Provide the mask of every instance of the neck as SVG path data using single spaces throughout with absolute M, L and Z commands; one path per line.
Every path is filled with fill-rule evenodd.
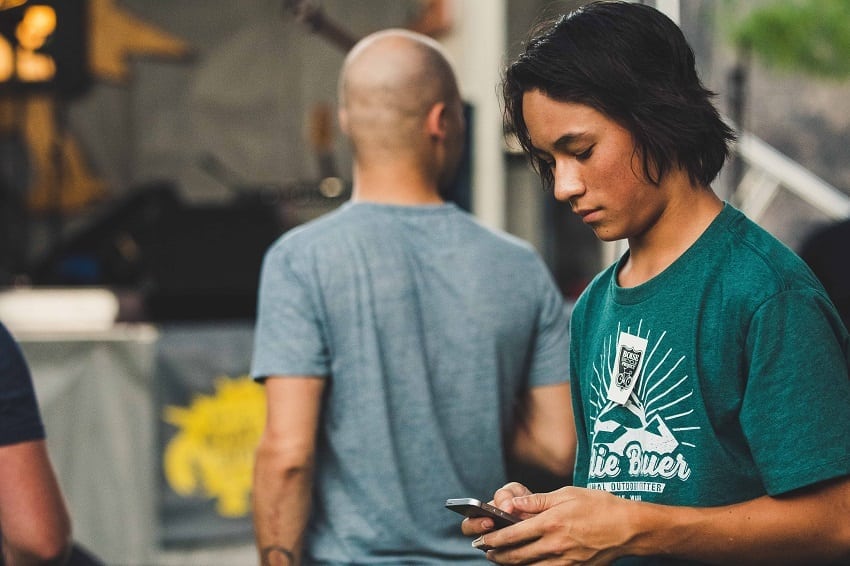
M 401 166 L 397 167 L 363 168 L 355 166 L 351 201 L 356 202 L 368 202 L 406 206 L 442 204 L 444 200 L 440 195 L 436 181 L 428 177 L 417 169 Z
M 659 274 L 671 265 L 695 243 L 721 211 L 724 204 L 710 188 L 689 186 L 682 191 L 678 191 L 661 213 L 650 229 L 639 235 L 629 239 L 629 256 L 618 275 L 618 283 L 624 287 L 632 287 L 645 282 Z

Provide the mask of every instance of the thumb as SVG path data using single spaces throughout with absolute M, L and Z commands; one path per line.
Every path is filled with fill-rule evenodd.
M 537 514 L 542 512 L 551 507 L 555 503 L 549 493 L 535 493 L 529 495 L 513 498 L 512 502 L 515 510 L 522 513 L 533 514 Z
M 545 493 L 536 493 L 515 497 L 512 501 L 517 512 L 532 514 L 537 514 L 566 501 L 575 499 L 580 492 L 575 487 L 567 486 L 556 490 Z

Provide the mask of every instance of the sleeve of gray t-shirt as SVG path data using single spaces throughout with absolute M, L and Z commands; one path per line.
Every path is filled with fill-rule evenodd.
M 263 263 L 258 301 L 251 375 L 259 381 L 270 375 L 298 375 L 329 376 L 329 359 L 328 350 L 322 331 L 317 302 L 312 291 L 313 287 L 305 282 L 306 274 L 283 246 L 275 246 L 267 253 Z
M 538 258 L 541 272 L 540 310 L 539 314 L 536 340 L 529 370 L 529 386 L 549 385 L 569 381 L 569 322 L 571 306 L 564 298 L 542 260 Z

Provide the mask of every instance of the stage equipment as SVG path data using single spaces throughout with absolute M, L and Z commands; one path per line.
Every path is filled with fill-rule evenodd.
M 222 203 L 192 204 L 183 201 L 173 185 L 163 182 L 135 188 L 129 196 L 106 209 L 88 225 L 69 237 L 38 261 L 30 274 L 34 285 L 61 286 L 96 286 L 135 291 L 141 296 L 143 319 L 154 321 L 249 319 L 254 317 L 260 266 L 265 249 L 287 228 L 280 219 L 276 205 L 260 193 L 242 194 Z

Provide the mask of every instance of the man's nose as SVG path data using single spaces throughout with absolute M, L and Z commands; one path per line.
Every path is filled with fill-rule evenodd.
M 556 199 L 560 201 L 566 202 L 576 196 L 581 194 L 584 190 L 583 182 L 579 173 L 578 166 L 574 163 L 558 163 L 556 168 L 553 170 L 554 190 L 553 192 Z

